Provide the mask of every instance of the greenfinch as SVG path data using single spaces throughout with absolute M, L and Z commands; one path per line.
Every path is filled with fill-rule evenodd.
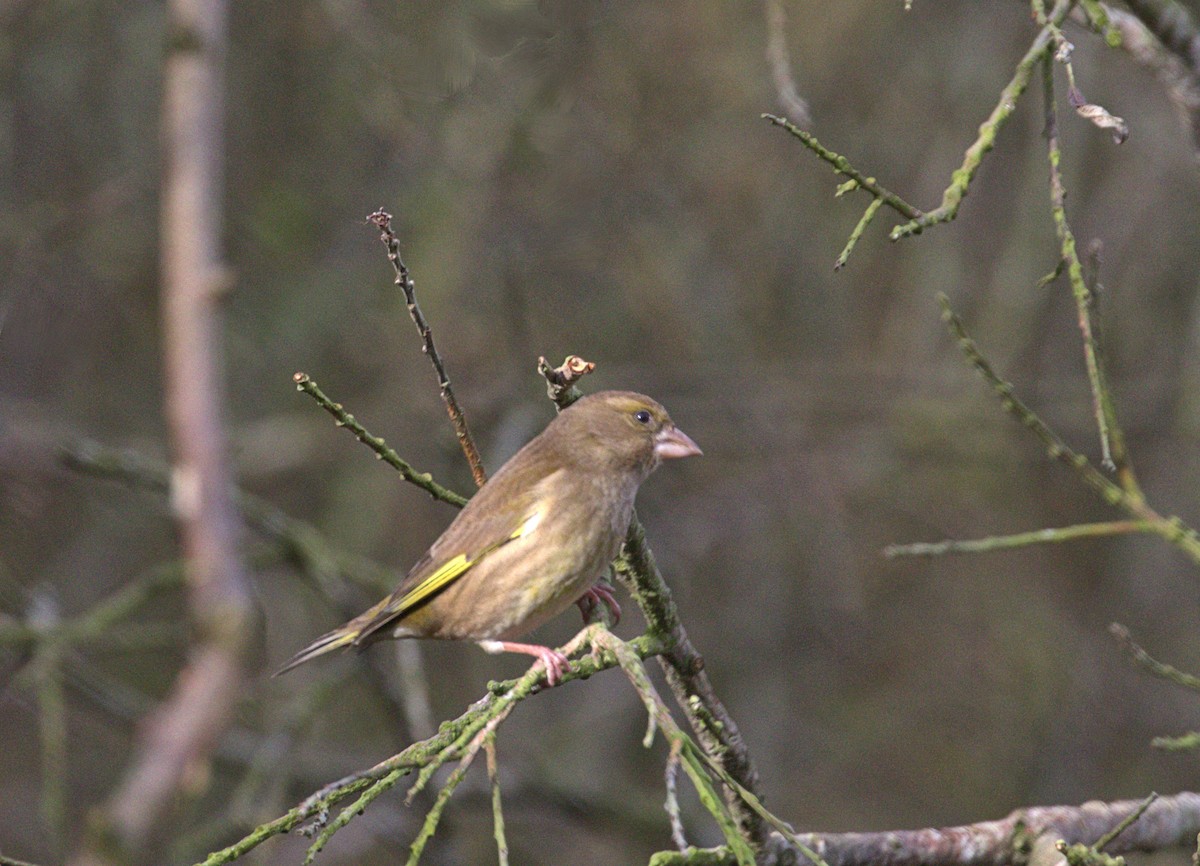
M 611 391 L 585 396 L 561 412 L 545 429 L 511 458 L 476 494 L 388 597 L 293 656 L 276 675 L 340 647 L 363 648 L 380 639 L 416 637 L 475 641 L 488 653 L 515 652 L 535 656 L 544 666 L 549 685 L 557 684 L 570 665 L 563 654 L 544 646 L 513 642 L 576 603 L 584 610 L 601 602 L 620 612 L 606 584 L 597 584 L 618 552 L 632 518 L 635 496 L 640 486 L 662 460 L 702 454 L 700 448 L 673 423 L 666 410 L 651 398 L 633 392 Z

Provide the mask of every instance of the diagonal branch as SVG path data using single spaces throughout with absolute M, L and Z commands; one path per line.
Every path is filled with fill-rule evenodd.
M 481 459 L 469 430 L 465 416 L 458 405 L 443 361 L 435 346 L 432 332 L 416 300 L 414 283 L 401 257 L 398 240 L 391 226 L 392 215 L 382 210 L 376 210 L 367 219 L 381 231 L 381 239 L 388 251 L 388 257 L 396 273 L 396 284 L 400 286 L 404 294 L 408 311 L 423 341 L 422 351 L 429 357 L 438 378 L 439 388 L 457 437 L 468 463 L 477 486 L 483 486 L 487 478 Z
M 1002 91 L 999 99 L 988 118 L 980 125 L 978 138 L 967 148 L 962 165 L 953 172 L 951 183 L 944 192 L 941 205 L 905 224 L 894 227 L 890 239 L 895 240 L 919 233 L 926 227 L 953 220 L 985 155 L 993 149 L 998 133 L 1015 110 L 1017 101 L 1028 87 L 1035 65 L 1045 57 L 1054 43 L 1054 35 L 1068 15 L 1075 0 L 1057 0 L 1044 25 L 1025 54 L 1018 63 L 1013 76 Z
M 648 634 L 666 643 L 661 662 L 669 685 L 702 747 L 737 784 L 754 796 L 759 796 L 759 777 L 737 724 L 716 694 L 704 670 L 704 660 L 692 644 L 680 619 L 669 588 L 658 569 L 654 556 L 646 541 L 644 528 L 635 512 L 621 555 L 615 564 L 617 576 L 634 598 L 647 622 Z M 542 360 L 538 366 L 551 385 L 551 395 L 561 410 L 578 399 L 581 393 L 572 385 L 575 380 L 595 367 L 577 356 L 569 356 L 563 367 L 553 370 Z M 743 837 L 758 850 L 766 843 L 767 827 L 763 820 L 737 791 L 727 789 L 726 798 Z

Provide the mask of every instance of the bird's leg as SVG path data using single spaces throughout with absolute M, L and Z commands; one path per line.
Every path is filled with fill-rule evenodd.
M 621 608 L 612 591 L 606 575 L 601 578 L 576 601 L 585 623 L 593 622 L 597 607 L 601 604 L 608 608 L 611 620 L 611 625 L 615 627 L 619 623 L 621 616 Z
M 512 642 L 506 641 L 484 640 L 477 643 L 486 652 L 494 654 L 502 652 L 516 652 L 534 656 L 544 665 L 548 686 L 555 686 L 560 682 L 564 673 L 570 669 L 569 661 L 562 653 L 548 647 L 537 645 Z

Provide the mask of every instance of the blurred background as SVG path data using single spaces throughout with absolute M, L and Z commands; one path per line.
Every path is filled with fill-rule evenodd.
M 841 273 L 831 267 L 868 199 L 835 196 L 832 170 L 759 114 L 782 111 L 770 72 L 762 4 L 308 1 L 234 3 L 228 64 L 227 253 L 236 281 L 226 309 L 230 435 L 242 487 L 318 528 L 329 544 L 403 573 L 454 514 L 400 480 L 291 385 L 301 369 L 416 466 L 464 493 L 473 486 L 368 212 L 391 211 L 418 293 L 488 466 L 494 470 L 553 416 L 534 364 L 575 352 L 599 364 L 585 389 L 631 388 L 656 396 L 706 453 L 659 471 L 641 492 L 639 510 L 686 624 L 759 767 L 768 806 L 803 830 L 877 830 L 997 819 L 1018 806 L 1134 797 L 1195 787 L 1195 758 L 1150 749 L 1150 738 L 1196 727 L 1200 704 L 1131 666 L 1106 631 L 1118 619 L 1159 658 L 1199 671 L 1197 568 L 1155 538 L 1134 536 L 972 557 L 885 561 L 886 544 L 999 534 L 1117 517 L 1003 413 L 939 323 L 936 293 L 946 292 L 1000 372 L 1078 450 L 1099 459 L 1074 308 L 1066 282 L 1037 285 L 1056 263 L 1038 85 L 1020 102 L 954 222 L 896 244 L 885 238 L 896 217 L 882 210 Z M 84 438 L 164 461 L 158 298 L 158 133 L 164 29 L 160 2 L 0 3 L 0 611 L 21 621 L 74 617 L 177 554 L 165 498 L 63 469 L 58 447 Z M 1101 311 L 1119 413 L 1151 504 L 1197 524 L 1200 474 L 1200 192 L 1191 138 L 1154 75 L 1077 27 L 1069 29 L 1080 88 L 1131 125 L 1124 146 L 1059 107 L 1069 214 L 1080 242 L 1103 241 Z M 1024 2 L 787 3 L 786 48 L 819 139 L 919 207 L 932 208 L 1035 33 Z M 413 741 L 391 644 L 268 679 L 278 663 L 378 595 L 347 583 L 344 610 L 333 609 L 297 569 L 276 563 L 254 575 L 263 628 L 256 673 L 213 765 L 199 778 L 159 862 L 192 863 L 339 776 L 369 766 Z M 497 740 L 513 862 L 635 864 L 671 842 L 662 810 L 664 746 L 643 750 L 644 712 L 622 676 L 609 673 L 521 704 Z M 0 846 L 7 855 L 53 863 L 75 847 L 85 816 L 120 780 L 143 712 L 168 690 L 188 641 L 181 592 L 167 591 L 110 637 L 70 651 L 64 668 L 66 822 L 48 826 L 40 798 L 59 768 L 44 761 L 37 671 L 22 651 L 0 648 Z M 528 660 L 421 643 L 433 719 L 455 717 L 495 679 L 520 674 Z M 391 863 L 406 850 L 429 803 L 406 809 L 396 791 L 333 839 L 319 863 Z M 425 863 L 495 862 L 485 773 L 476 768 L 451 804 Z M 280 836 L 247 862 L 299 863 L 306 840 Z M 719 835 L 689 794 L 684 815 L 692 842 L 715 845 Z M 561 643 L 579 627 L 573 611 L 536 636 Z M 618 634 L 637 635 L 642 621 L 629 603 Z

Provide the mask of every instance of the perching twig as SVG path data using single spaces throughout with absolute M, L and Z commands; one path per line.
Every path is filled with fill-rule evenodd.
M 658 569 L 654 556 L 647 543 L 644 529 L 635 511 L 621 554 L 614 566 L 618 578 L 634 598 L 647 622 L 648 634 L 664 642 L 668 648 L 660 661 L 672 692 L 704 750 L 740 788 L 757 797 L 759 785 L 758 774 L 736 722 L 716 694 L 704 670 L 704 660 L 692 644 L 680 619 L 669 588 Z M 731 790 L 727 794 L 727 801 L 738 822 L 742 836 L 756 849 L 765 844 L 768 832 L 764 821 L 740 794 Z M 580 396 L 577 388 L 555 388 L 556 376 L 562 376 L 564 368 L 577 368 L 581 377 L 596 366 L 570 355 L 564 365 L 555 371 L 541 358 L 538 367 L 551 385 L 551 395 L 561 410 Z
M 398 240 L 391 226 L 392 215 L 382 210 L 378 210 L 366 218 L 381 231 L 381 239 L 388 251 L 388 257 L 396 273 L 396 284 L 400 286 L 404 294 L 408 311 L 423 341 L 422 351 L 429 357 L 438 378 L 440 392 L 453 425 L 458 440 L 469 465 L 476 485 L 481 486 L 486 482 L 487 477 L 479 454 L 469 430 L 465 416 L 459 407 L 443 362 L 435 346 L 432 331 L 416 301 L 414 283 L 401 257 Z
M 199 866 L 217 866 L 234 861 L 272 837 L 298 828 L 316 818 L 322 828 L 329 824 L 328 812 L 335 805 L 353 795 L 370 790 L 377 796 L 395 785 L 400 778 L 426 765 L 444 751 L 454 754 L 456 743 L 466 742 L 508 706 L 525 699 L 538 691 L 545 680 L 544 672 L 535 666 L 518 679 L 489 684 L 489 693 L 474 704 L 459 718 L 443 723 L 433 737 L 414 744 L 369 770 L 353 774 L 320 789 L 283 815 L 258 827 L 233 845 L 209 855 Z M 602 670 L 616 666 L 617 660 L 610 656 L 598 658 L 584 653 L 562 675 L 562 683 L 587 678 Z M 661 653 L 665 647 L 661 641 L 648 634 L 627 642 L 632 651 L 643 658 Z M 346 820 L 351 819 L 362 802 L 357 802 L 347 810 Z

